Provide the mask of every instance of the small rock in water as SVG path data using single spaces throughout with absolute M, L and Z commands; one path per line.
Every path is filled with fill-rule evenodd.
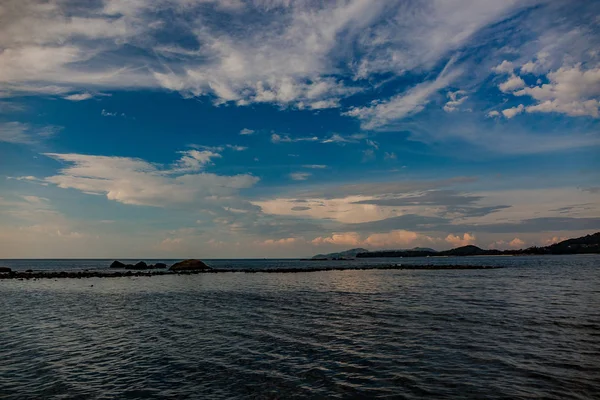
M 189 259 L 173 264 L 170 268 L 171 271 L 185 271 L 206 270 L 210 270 L 211 268 L 203 262 L 199 260 Z
M 143 261 L 139 261 L 141 262 L 136 263 L 133 268 L 138 269 L 148 269 L 148 265 Z
M 110 266 L 110 268 L 125 268 L 126 266 L 125 264 L 119 261 L 115 260 Z

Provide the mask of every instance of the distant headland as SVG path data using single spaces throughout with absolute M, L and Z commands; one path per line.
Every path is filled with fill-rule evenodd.
M 341 252 L 315 255 L 311 260 L 345 260 L 357 258 L 400 257 L 427 257 L 462 256 L 488 256 L 511 255 L 553 255 L 586 254 L 600 253 L 600 232 L 584 236 L 566 240 L 548 246 L 540 247 L 530 247 L 525 249 L 511 250 L 482 249 L 476 246 L 472 245 L 463 246 L 448 250 L 443 251 L 439 251 L 429 248 L 421 248 L 417 247 L 412 249 L 398 250 L 384 250 L 372 251 L 362 248 L 356 248 Z

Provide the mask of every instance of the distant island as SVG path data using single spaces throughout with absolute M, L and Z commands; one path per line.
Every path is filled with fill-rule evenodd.
M 510 250 L 482 249 L 476 246 L 472 245 L 463 246 L 448 250 L 442 251 L 437 251 L 433 249 L 416 247 L 412 249 L 371 251 L 361 248 L 352 249 L 341 252 L 315 255 L 311 260 L 346 260 L 356 258 L 404 257 L 421 257 L 466 256 L 476 256 L 525 255 L 553 255 L 586 254 L 600 253 L 600 232 L 584 236 L 566 240 L 548 246 L 540 247 L 535 246 L 524 249 Z

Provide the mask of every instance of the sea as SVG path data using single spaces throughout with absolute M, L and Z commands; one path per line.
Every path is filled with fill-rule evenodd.
M 345 265 L 356 270 L 289 273 L 230 273 L 116 278 L 0 280 L 0 399 L 372 399 L 600 399 L 600 255 L 574 255 L 570 256 L 538 256 L 390 259 L 364 259 L 345 261 L 260 260 L 206 260 L 209 265 L 220 268 L 308 268 Z M 104 270 L 112 260 L 0 260 L 0 265 L 19 270 Z M 394 263 L 423 264 L 480 264 L 506 267 L 486 270 L 359 270 L 363 266 Z

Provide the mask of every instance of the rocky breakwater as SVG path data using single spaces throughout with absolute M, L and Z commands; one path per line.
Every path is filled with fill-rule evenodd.
M 24 280 L 46 278 L 73 278 L 114 277 L 132 277 L 191 274 L 208 273 L 298 273 L 353 270 L 353 271 L 368 270 L 463 270 L 486 269 L 498 269 L 504 267 L 498 266 L 468 265 L 419 265 L 399 264 L 352 267 L 339 266 L 333 267 L 307 268 L 276 268 L 272 269 L 254 268 L 239 268 L 213 269 L 200 260 L 191 259 L 172 264 L 168 271 L 136 271 L 128 270 L 124 272 L 118 271 L 114 272 L 102 271 L 54 271 L 34 272 L 30 270 L 24 272 L 12 271 L 7 267 L 0 271 L 0 279 L 15 279 Z M 115 261 L 114 265 L 125 264 Z M 124 268 L 122 267 L 114 267 L 110 268 Z
M 110 266 L 111 269 L 124 269 L 137 270 L 160 269 L 166 269 L 167 265 L 163 263 L 149 264 L 143 261 L 141 261 L 135 264 L 125 264 L 119 261 L 114 261 Z
M 166 269 L 167 265 L 163 263 L 148 264 L 143 261 L 133 264 L 125 264 L 119 261 L 114 261 L 110 266 L 111 269 L 127 269 L 123 272 L 119 271 L 92 271 L 88 270 L 82 271 L 35 271 L 30 270 L 24 271 L 13 271 L 7 267 L 0 267 L 0 279 L 16 279 L 23 280 L 47 278 L 55 279 L 58 278 L 74 278 L 78 279 L 85 278 L 140 277 L 147 277 L 165 275 L 192 274 L 204 272 L 217 272 L 200 260 L 189 259 L 173 264 L 168 271 L 157 271 L 154 269 Z
M 133 271 L 129 270 L 124 272 L 116 272 L 88 271 L 49 271 L 27 272 L 13 271 L 9 273 L 0 273 L 0 280 L 7 279 L 30 280 L 42 279 L 75 278 L 79 279 L 84 278 L 102 278 L 135 277 L 147 277 L 170 274 L 169 272 L 163 271 Z

